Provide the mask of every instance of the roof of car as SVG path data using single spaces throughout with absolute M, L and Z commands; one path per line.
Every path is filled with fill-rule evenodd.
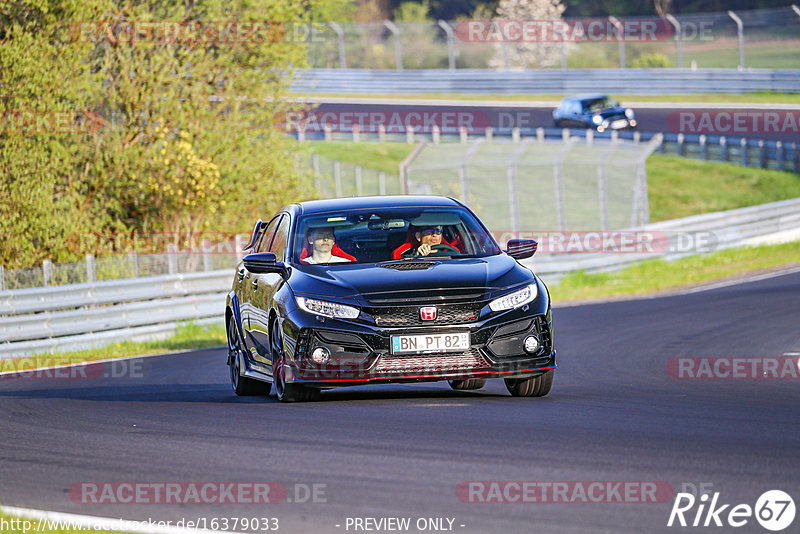
M 581 100 L 579 101 L 588 100 L 599 99 L 609 97 L 605 94 L 598 93 L 594 94 L 583 94 L 567 97 L 563 100 Z
M 449 197 L 422 195 L 390 195 L 388 196 L 376 196 L 354 197 L 319 200 L 304 201 L 296 204 L 299 208 L 299 213 L 317 213 L 342 210 L 397 207 L 428 206 L 434 207 L 447 206 L 461 206 L 459 202 Z

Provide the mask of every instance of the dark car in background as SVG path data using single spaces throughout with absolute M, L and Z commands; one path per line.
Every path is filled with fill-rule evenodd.
M 560 128 L 591 128 L 601 133 L 608 130 L 634 129 L 637 123 L 632 109 L 624 107 L 606 95 L 598 94 L 582 95 L 564 98 L 558 107 L 553 112 L 554 126 Z
M 431 196 L 384 196 L 311 201 L 285 206 L 269 222 L 257 222 L 227 299 L 226 318 L 231 386 L 237 395 L 268 395 L 274 382 L 278 399 L 285 402 L 317 399 L 323 389 L 354 385 L 447 380 L 454 390 L 481 389 L 489 378 L 502 378 L 512 396 L 544 396 L 550 391 L 556 366 L 549 292 L 540 279 L 517 261 L 534 255 L 535 240 L 511 240 L 503 251 L 472 211 L 455 199 Z M 419 243 L 425 233 L 441 242 L 425 250 Z M 322 263 L 312 252 L 320 250 L 329 258 Z

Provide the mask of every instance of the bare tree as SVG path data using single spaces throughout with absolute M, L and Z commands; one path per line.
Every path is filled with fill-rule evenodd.
M 510 68 L 544 67 L 555 65 L 559 62 L 564 44 L 553 38 L 553 24 L 561 20 L 566 7 L 561 0 L 500 0 L 497 13 L 501 20 L 494 21 L 500 28 L 509 21 L 532 25 L 538 30 L 531 34 L 534 38 L 507 39 L 507 33 L 502 33 L 503 37 L 495 42 L 495 53 L 488 65 L 493 68 L 504 68 L 507 63 Z M 504 38 L 508 42 L 502 42 Z

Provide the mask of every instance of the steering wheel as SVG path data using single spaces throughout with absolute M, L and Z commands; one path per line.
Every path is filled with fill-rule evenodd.
M 431 246 L 431 252 L 426 256 L 418 256 L 423 258 L 431 256 L 437 254 L 441 252 L 454 252 L 458 254 L 462 254 L 456 248 L 448 244 L 442 243 L 435 245 Z M 404 252 L 400 255 L 405 258 L 417 257 L 417 249 L 415 248 L 410 248 Z

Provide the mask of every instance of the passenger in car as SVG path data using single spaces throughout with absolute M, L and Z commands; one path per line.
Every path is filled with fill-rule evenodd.
M 301 262 L 307 264 L 338 263 L 356 261 L 355 257 L 347 253 L 338 246 L 335 241 L 335 234 L 332 227 L 312 228 L 308 233 L 307 238 L 308 244 L 311 248 L 311 255 L 308 251 L 309 247 L 305 247 L 301 253 L 300 258 Z

